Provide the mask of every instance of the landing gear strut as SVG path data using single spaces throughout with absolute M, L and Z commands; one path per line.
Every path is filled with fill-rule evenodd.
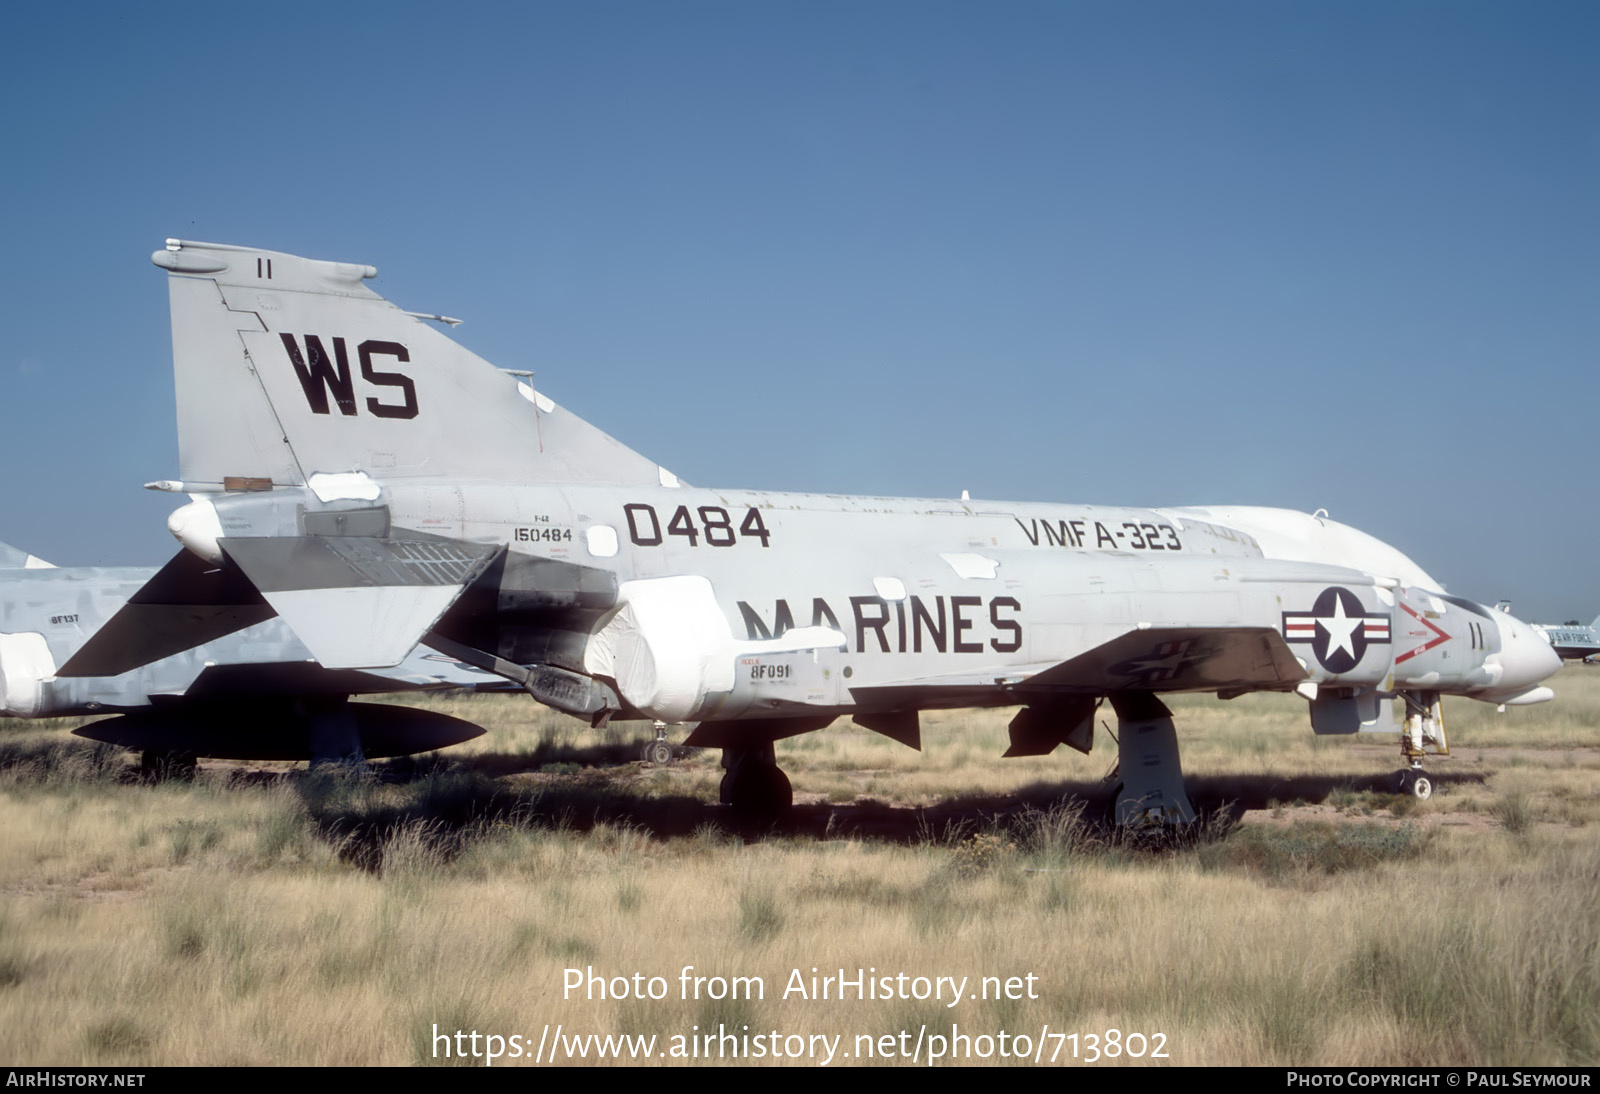
M 1396 792 L 1426 801 L 1431 797 L 1433 786 L 1431 778 L 1422 768 L 1423 758 L 1430 755 L 1449 756 L 1444 727 L 1440 698 L 1437 692 L 1401 692 L 1406 712 L 1401 734 L 1401 752 L 1406 768 L 1396 774 Z
M 1110 700 L 1119 720 L 1119 774 L 1122 782 L 1116 795 L 1113 814 L 1114 824 L 1124 827 L 1149 827 L 1192 823 L 1197 815 L 1184 790 L 1177 738 L 1170 710 L 1152 693 L 1132 691 L 1111 694 Z
M 722 765 L 727 770 L 721 782 L 720 799 L 740 822 L 758 826 L 770 825 L 782 819 L 792 809 L 793 795 L 789 780 L 777 765 L 773 744 L 768 742 L 754 747 L 724 747 Z

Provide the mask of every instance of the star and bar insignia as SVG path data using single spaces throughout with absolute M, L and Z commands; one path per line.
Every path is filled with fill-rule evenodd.
M 1134 687 L 1153 688 L 1158 685 L 1172 682 L 1182 676 L 1185 670 L 1200 658 L 1195 639 L 1181 639 L 1157 644 L 1147 655 L 1126 660 L 1110 666 L 1108 671 L 1116 675 L 1130 677 Z
M 1328 671 L 1336 674 L 1350 671 L 1361 662 L 1369 645 L 1391 643 L 1391 622 L 1388 612 L 1367 613 L 1356 595 L 1343 587 L 1329 587 L 1320 594 L 1309 612 L 1282 612 L 1283 635 L 1288 643 L 1310 643 L 1318 662 Z

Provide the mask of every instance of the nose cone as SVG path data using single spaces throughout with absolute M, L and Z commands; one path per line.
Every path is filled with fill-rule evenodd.
M 1530 689 L 1557 671 L 1561 665 L 1561 659 L 1542 634 L 1532 626 L 1502 611 L 1496 610 L 1492 613 L 1500 632 L 1501 648 L 1497 656 L 1502 670 L 1496 689 L 1509 693 Z

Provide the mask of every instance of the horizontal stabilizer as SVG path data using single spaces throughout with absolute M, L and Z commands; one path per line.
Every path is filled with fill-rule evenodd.
M 450 541 L 308 536 L 289 538 L 224 538 L 222 548 L 324 668 L 387 668 L 399 664 L 503 548 Z
M 56 674 L 65 677 L 116 676 L 265 621 L 273 616 L 274 610 L 237 571 L 210 563 L 185 550 L 179 552 L 82 646 Z

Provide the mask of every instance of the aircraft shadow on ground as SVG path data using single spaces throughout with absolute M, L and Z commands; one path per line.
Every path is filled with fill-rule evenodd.
M 448 759 L 450 766 L 492 777 L 539 772 L 549 765 L 574 764 L 585 769 L 618 767 L 639 760 L 645 739 L 634 739 L 622 742 L 579 745 L 559 742 L 542 742 L 529 750 L 512 753 L 482 753 Z M 387 762 L 387 766 L 402 771 L 408 766 L 425 768 L 435 761 L 427 757 L 410 757 Z
M 782 826 L 742 825 L 725 805 L 684 794 L 657 795 L 640 786 L 634 761 L 640 742 L 579 746 L 554 744 L 524 753 L 488 753 L 457 758 L 438 754 L 376 762 L 359 768 L 310 771 L 238 767 L 221 775 L 234 789 L 289 787 L 304 806 L 318 837 L 333 845 L 348 862 L 377 871 L 397 836 L 420 842 L 445 861 L 499 829 L 542 830 L 584 836 L 601 827 L 624 828 L 656 840 L 698 838 L 706 833 L 749 841 L 776 836 L 818 840 L 855 839 L 902 845 L 951 844 L 984 831 L 1024 831 L 1044 814 L 1064 818 L 1094 840 L 1107 836 L 1115 789 L 1108 781 L 1043 781 L 1004 795 L 957 795 L 915 808 L 874 800 L 798 804 Z M 1284 805 L 1325 803 L 1339 793 L 1395 794 L 1395 774 L 1391 771 L 1364 776 L 1283 776 L 1247 774 L 1191 777 L 1185 782 L 1190 798 L 1204 819 L 1189 841 L 1202 843 L 1224 839 L 1246 812 Z M 70 739 L 0 742 L 0 768 L 30 781 L 149 783 L 156 780 L 117 748 Z M 1489 775 L 1482 772 L 1430 773 L 1436 786 L 1482 784 Z M 201 777 L 214 778 L 223 772 L 212 768 Z
M 305 774 L 294 780 L 321 837 L 337 845 L 345 859 L 366 869 L 381 869 L 386 847 L 397 833 L 408 832 L 429 842 L 441 857 L 450 858 L 500 825 L 585 835 L 602 826 L 629 829 L 656 840 L 698 838 L 708 831 L 746 840 L 781 837 L 823 840 L 854 839 L 904 845 L 949 844 L 985 831 L 1024 831 L 1042 815 L 1066 815 L 1091 839 L 1109 836 L 1115 788 L 1105 781 L 1040 782 L 1005 795 L 961 795 L 916 808 L 867 799 L 846 803 L 800 803 L 782 825 L 754 826 L 740 823 L 726 806 L 686 795 L 658 795 L 642 792 L 616 767 L 616 755 L 635 751 L 637 745 L 563 749 L 539 758 L 489 754 L 450 760 L 392 761 L 365 777 L 399 789 L 401 794 L 378 797 L 360 791 L 361 779 Z M 1393 772 L 1364 777 L 1239 775 L 1193 777 L 1186 782 L 1190 798 L 1203 819 L 1187 842 L 1222 840 L 1247 811 L 1282 805 L 1324 803 L 1338 792 L 1392 794 L 1395 788 Z M 510 783 L 504 776 L 552 765 L 585 763 L 595 764 L 534 785 Z M 1482 774 L 1435 776 L 1443 784 L 1483 782 Z

